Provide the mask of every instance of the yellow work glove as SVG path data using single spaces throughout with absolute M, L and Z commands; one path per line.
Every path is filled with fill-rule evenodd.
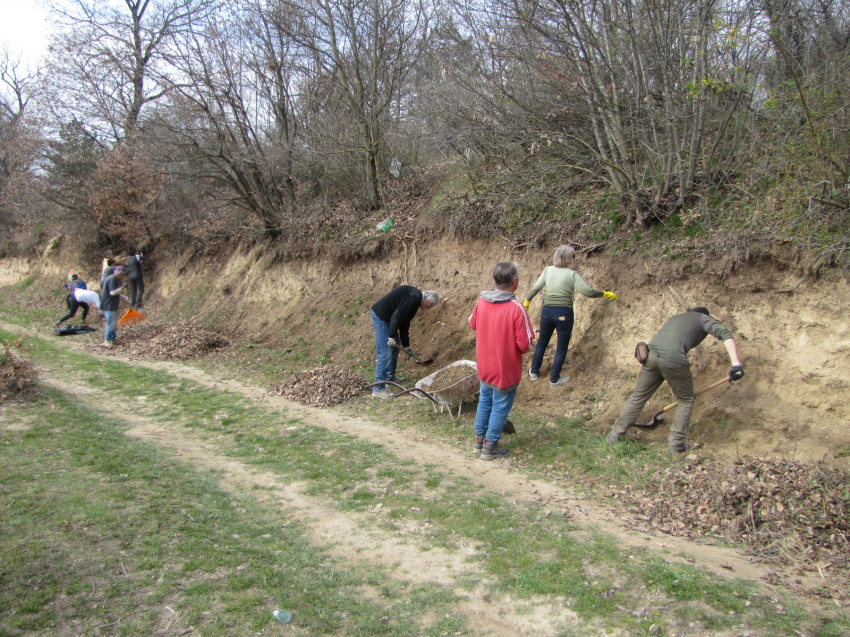
M 528 311 L 530 305 L 530 301 L 526 299 L 526 300 L 523 301 L 523 305 L 526 311 Z
M 618 301 L 618 298 L 616 294 L 610 291 L 604 291 L 603 294 L 603 298 L 614 301 Z

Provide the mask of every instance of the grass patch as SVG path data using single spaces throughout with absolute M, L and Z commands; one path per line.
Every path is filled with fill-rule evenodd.
M 311 634 L 380 634 L 384 635 L 439 634 L 433 625 L 423 630 L 412 618 L 430 607 L 451 604 L 453 595 L 430 587 L 412 587 L 412 595 L 402 602 L 398 587 L 375 568 L 353 572 L 307 541 L 304 527 L 296 519 L 288 519 L 276 508 L 220 490 L 212 476 L 198 472 L 158 448 L 123 436 L 124 423 L 81 406 L 49 389 L 41 400 L 17 404 L 4 414 L 6 424 L 18 423 L 22 428 L 0 429 L 0 506 L 4 511 L 4 523 L 0 528 L 0 550 L 5 557 L 0 579 L 0 635 L 24 630 L 29 634 L 56 634 L 57 626 L 76 626 L 76 634 L 89 634 L 97 627 L 114 626 L 117 635 L 152 635 L 170 625 L 201 635 L 247 635 L 263 629 L 275 608 L 288 608 L 293 614 L 293 624 Z M 366 587 L 382 591 L 375 601 L 357 592 Z
M 688 566 L 676 566 L 648 555 L 626 553 L 605 536 L 586 537 L 535 502 L 512 502 L 496 492 L 485 492 L 467 479 L 399 460 L 382 446 L 320 428 L 280 412 L 263 409 L 239 395 L 210 389 L 156 370 L 148 370 L 113 360 L 101 361 L 68 352 L 43 341 L 33 347 L 43 361 L 59 367 L 72 366 L 82 378 L 150 420 L 183 424 L 197 435 L 216 442 L 221 452 L 287 479 L 308 483 L 308 492 L 345 511 L 371 511 L 380 525 L 415 524 L 421 544 L 455 550 L 461 541 L 474 544 L 485 557 L 480 564 L 493 580 L 492 592 L 529 600 L 539 596 L 566 599 L 568 607 L 587 621 L 601 621 L 637 635 L 647 618 L 617 612 L 618 606 L 640 605 L 648 580 L 673 608 L 688 607 L 691 619 L 705 625 L 722 625 L 730 612 L 741 613 L 741 599 L 751 596 L 752 583 L 715 578 Z M 138 538 L 146 538 L 139 561 L 162 564 L 162 570 L 170 575 L 170 585 L 193 586 L 200 599 L 211 597 L 208 585 L 217 585 L 215 597 L 228 600 L 221 608 L 251 626 L 252 609 L 264 608 L 258 616 L 266 617 L 274 604 L 256 596 L 278 585 L 273 573 L 265 571 L 263 584 L 253 575 L 233 570 L 220 584 L 209 580 L 223 546 L 240 557 L 227 562 L 234 569 L 248 558 L 244 544 L 249 536 L 258 544 L 269 522 L 245 530 L 243 518 L 222 520 L 212 526 L 222 530 L 213 541 L 217 550 L 198 551 L 199 536 L 172 539 L 173 529 L 147 526 L 142 520 L 160 517 L 162 511 L 139 516 L 139 522 L 122 526 L 131 539 L 118 544 L 118 551 L 138 551 Z M 114 499 L 134 509 L 139 486 L 164 482 L 173 487 L 176 478 L 160 476 L 159 460 L 149 462 L 151 474 L 132 466 L 113 450 L 98 462 L 96 474 L 109 476 Z M 559 429 L 528 420 L 523 430 L 529 444 L 555 446 L 576 435 L 579 427 Z M 194 500 L 175 505 L 188 514 L 175 516 L 174 526 L 193 528 L 192 518 L 210 519 L 196 492 Z M 262 519 L 262 506 L 220 495 L 229 502 L 218 504 L 225 511 L 252 509 L 251 518 Z M 670 583 L 686 581 L 706 599 L 693 611 L 684 585 Z M 783 634 L 793 634 L 765 612 L 759 621 Z M 579 455 L 598 443 L 580 439 L 572 453 Z M 747 610 L 752 618 L 768 603 L 757 598 Z M 339 623 L 325 626 L 316 617 L 314 629 L 341 630 Z M 667 614 L 659 611 L 650 615 L 655 623 L 663 626 Z M 677 569 L 675 581 L 652 570 Z M 251 546 L 264 560 L 272 557 L 263 547 Z M 122 425 L 112 422 L 110 438 L 116 438 Z M 348 573 L 335 586 L 351 586 Z M 602 462 L 588 464 L 589 469 L 605 470 Z M 371 580 L 381 580 L 377 567 Z M 156 397 L 139 402 L 138 396 Z
M 628 554 L 605 536 L 586 537 L 535 502 L 511 502 L 496 489 L 486 493 L 467 479 L 399 459 L 381 446 L 322 429 L 285 413 L 262 408 L 237 394 L 215 391 L 156 370 L 66 352 L 60 345 L 29 338 L 34 356 L 54 370 L 78 374 L 118 403 L 149 420 L 181 424 L 216 444 L 220 451 L 284 478 L 308 483 L 309 492 L 343 511 L 369 511 L 384 528 L 414 528 L 423 548 L 442 547 L 451 550 L 469 542 L 477 548 L 494 594 L 509 593 L 520 601 L 542 596 L 558 599 L 584 619 L 632 634 L 647 634 L 653 623 L 664 631 L 685 619 L 719 631 L 744 622 L 774 635 L 795 634 L 791 624 L 807 620 L 792 604 L 785 616 L 776 616 L 767 600 L 754 595 L 752 583 L 717 578 L 639 551 Z M 200 634 L 240 634 L 263 629 L 274 607 L 299 608 L 290 598 L 270 595 L 269 591 L 340 589 L 342 598 L 316 593 L 316 599 L 327 605 L 302 625 L 312 634 L 439 634 L 463 630 L 464 621 L 451 611 L 453 595 L 430 587 L 405 587 L 388 580 L 378 567 L 354 576 L 304 541 L 305 531 L 296 522 L 285 528 L 298 531 L 299 549 L 326 566 L 287 583 L 292 567 L 287 557 L 277 561 L 289 536 L 267 547 L 269 526 L 280 526 L 280 515 L 249 498 L 205 495 L 207 487 L 219 494 L 212 476 L 201 474 L 138 442 L 130 446 L 152 454 L 140 470 L 115 450 L 103 451 L 100 463 L 87 462 L 86 437 L 104 438 L 104 429 L 77 432 L 76 453 L 60 459 L 71 463 L 47 480 L 58 483 L 70 473 L 82 484 L 62 508 L 74 529 L 91 518 L 104 521 L 128 508 L 128 529 L 117 529 L 107 552 L 113 573 L 91 594 L 89 584 L 100 571 L 91 566 L 75 576 L 67 565 L 56 578 L 60 583 L 48 596 L 25 595 L 25 613 L 45 635 L 56 622 L 78 617 L 92 625 L 106 625 L 116 614 L 105 616 L 106 599 L 140 599 L 149 633 L 163 629 L 161 608 L 177 596 L 191 601 L 180 607 L 181 617 Z M 558 419 L 547 421 L 517 413 L 513 418 L 519 431 L 510 446 L 523 448 L 520 467 L 538 475 L 560 479 L 585 478 L 614 483 L 648 479 L 668 459 L 636 440 L 610 448 L 579 420 Z M 357 405 L 357 409 L 395 423 L 404 434 L 415 431 L 467 445 L 471 427 L 436 416 L 419 401 L 405 401 L 409 408 L 372 402 Z M 309 342 L 298 342 L 291 353 L 251 348 L 245 355 L 268 357 L 268 375 L 284 366 L 306 365 Z M 389 605 L 403 618 L 431 610 L 442 619 L 424 629 L 410 622 L 384 622 Z M 278 565 L 259 579 L 238 569 L 242 564 L 257 565 L 266 559 Z M 119 439 L 123 423 L 90 412 L 82 419 L 93 419 Z M 158 509 L 136 500 L 138 489 L 160 487 Z M 639 618 L 620 609 L 642 604 L 647 594 L 660 601 Z M 71 591 L 82 609 L 79 616 L 69 616 L 59 591 Z M 218 523 L 200 536 L 189 532 L 205 514 Z M 137 582 L 115 575 L 127 567 L 126 557 L 144 577 Z M 90 510 L 82 496 L 92 488 L 100 504 Z M 259 519 L 258 528 L 240 526 L 245 516 Z M 17 528 L 41 524 L 34 513 Z M 42 539 L 40 551 L 50 553 L 55 543 Z M 833 622 L 821 626 L 822 636 L 840 624 Z M 40 403 L 26 406 L 40 414 L 48 408 Z M 46 514 L 43 525 L 64 525 Z M 212 533 L 214 550 L 200 540 Z M 220 552 L 237 556 L 221 565 Z M 214 515 L 206 513 L 207 500 L 213 503 Z M 186 493 L 180 481 L 195 485 Z M 463 421 L 468 423 L 471 407 L 467 406 Z M 0 628 L 9 617 L 0 613 Z M 216 615 L 206 615 L 214 604 Z

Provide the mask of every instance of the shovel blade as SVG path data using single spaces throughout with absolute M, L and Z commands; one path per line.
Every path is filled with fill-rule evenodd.
M 663 412 L 664 411 L 656 413 L 651 422 L 646 424 L 640 424 L 636 423 L 632 425 L 640 428 L 649 430 L 657 428 L 658 426 L 662 424 L 664 419 Z

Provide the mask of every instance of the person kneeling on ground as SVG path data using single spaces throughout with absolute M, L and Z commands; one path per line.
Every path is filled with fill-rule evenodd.
M 374 382 L 394 381 L 398 362 L 399 348 L 403 348 L 409 357 L 413 354 L 410 347 L 409 334 L 410 323 L 420 308 L 429 309 L 439 303 L 439 295 L 433 291 L 421 291 L 410 284 L 397 287 L 377 301 L 371 308 L 371 313 L 376 344 L 377 362 Z M 383 385 L 373 387 L 372 397 L 381 398 L 391 398 L 395 395 Z
M 623 439 L 628 428 L 634 425 L 643 407 L 666 379 L 678 402 L 677 411 L 668 436 L 668 447 L 671 454 L 684 453 L 689 447 L 686 440 L 695 397 L 688 352 L 699 344 L 710 334 L 723 341 L 732 365 L 729 375 L 729 381 L 737 381 L 745 375 L 731 331 L 709 315 L 709 311 L 703 307 L 696 307 L 668 319 L 648 344 L 649 356 L 642 366 L 636 386 L 607 437 L 607 443 L 613 444 Z
M 103 281 L 102 285 L 103 287 L 100 308 L 104 313 L 107 321 L 107 325 L 102 346 L 108 348 L 112 347 L 117 337 L 117 326 L 118 318 L 117 316 L 121 298 L 125 299 L 129 304 L 129 299 L 120 293 L 128 285 L 124 280 L 126 273 L 124 266 L 116 266 L 112 274 L 106 277 Z
M 535 335 L 527 312 L 514 295 L 519 283 L 518 265 L 514 262 L 497 263 L 493 272 L 496 290 L 482 292 L 481 296 L 471 314 L 469 324 L 476 333 L 476 349 L 477 373 L 480 383 L 480 394 L 475 423 L 475 452 L 480 454 L 481 460 L 490 461 L 508 454 L 509 449 L 498 446 L 522 376 L 522 355 L 529 351 Z

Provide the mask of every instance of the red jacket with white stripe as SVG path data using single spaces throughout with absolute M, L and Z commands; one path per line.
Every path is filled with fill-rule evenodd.
M 518 385 L 522 376 L 522 354 L 528 351 L 533 341 L 534 332 L 526 310 L 511 292 L 496 290 L 483 292 L 470 317 L 469 322 L 471 328 L 477 332 L 476 339 L 477 373 L 480 380 L 496 388 L 507 391 Z

